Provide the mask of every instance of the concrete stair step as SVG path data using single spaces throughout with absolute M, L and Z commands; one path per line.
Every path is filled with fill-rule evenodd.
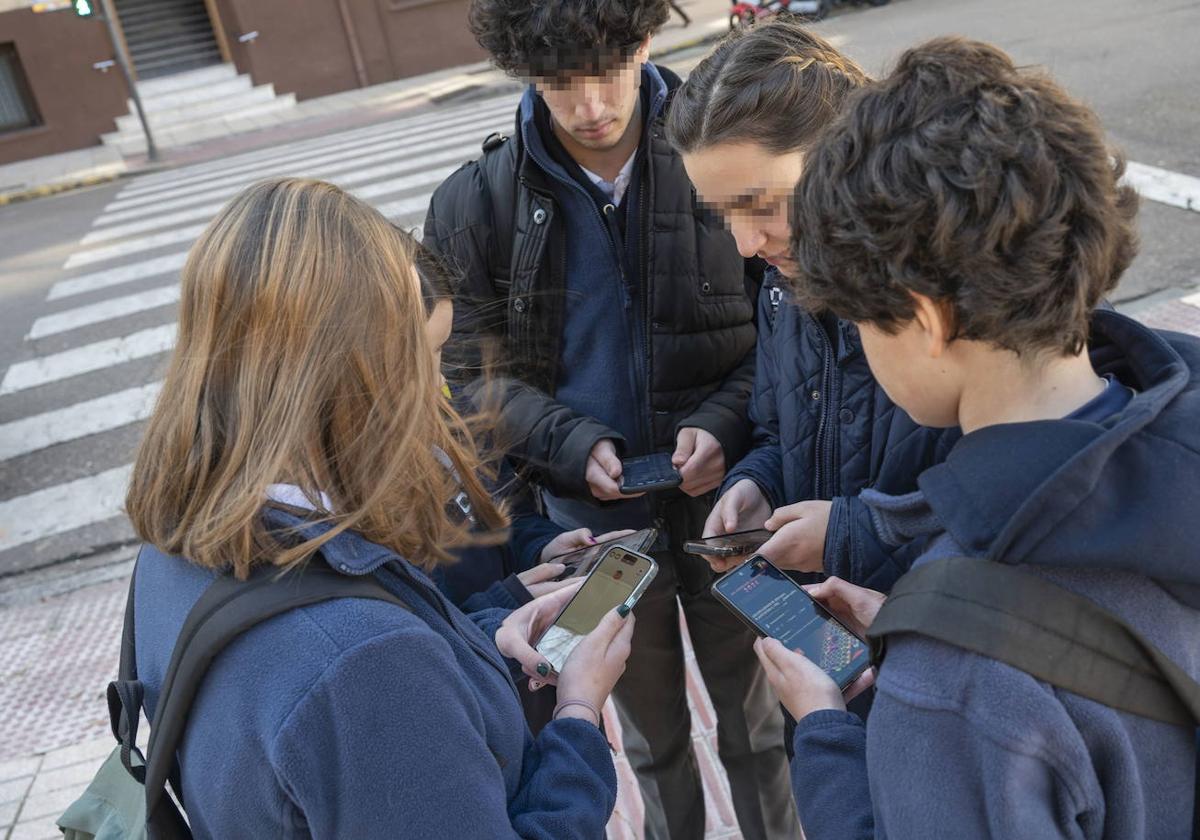
M 296 101 L 293 94 L 288 94 L 257 106 L 195 122 L 177 124 L 155 134 L 156 143 L 163 148 L 168 148 L 187 145 L 203 141 L 257 130 L 263 126 L 255 123 L 256 119 L 295 107 Z M 146 153 L 145 139 L 139 128 L 136 133 L 115 132 L 103 135 L 101 139 L 104 144 L 116 148 L 124 156 Z
M 275 97 L 273 85 L 267 84 L 245 90 L 226 96 L 202 100 L 160 110 L 147 110 L 147 117 L 152 129 L 164 129 L 182 123 L 189 123 L 231 113 L 272 101 Z M 130 113 L 117 118 L 116 123 L 119 132 L 132 133 L 141 131 L 140 124 L 135 113 Z
M 224 63 L 148 81 L 138 81 L 138 91 L 144 100 L 165 94 L 208 85 L 234 78 L 239 74 L 232 63 Z
M 182 35 L 199 39 L 210 39 L 214 37 L 210 23 L 206 17 L 189 17 L 172 19 L 161 23 L 147 24 L 136 29 L 126 28 L 124 34 L 132 49 L 134 45 L 142 46 L 157 39 L 174 37 Z
M 167 39 L 155 43 L 153 47 L 135 51 L 131 49 L 131 53 L 135 66 L 141 66 L 166 62 L 176 59 L 186 59 L 213 52 L 219 53 L 215 40 L 199 41 L 193 38 L 185 37 L 181 39 Z
M 139 78 L 150 80 L 170 76 L 178 73 L 215 65 L 220 62 L 220 56 L 214 52 L 210 54 L 199 54 L 191 57 L 166 60 L 142 66 L 139 72 Z
M 207 18 L 207 12 L 203 3 L 196 3 L 185 0 L 185 2 L 175 3 L 134 4 L 122 3 L 117 3 L 117 13 L 123 27 L 128 25 L 139 26 L 170 19 L 175 17 L 192 16 L 202 11 Z
M 186 88 L 154 96 L 142 96 L 142 103 L 148 113 L 155 113 L 212 99 L 236 95 L 251 89 L 253 85 L 249 75 L 240 75 L 231 78 L 200 86 Z M 134 105 L 132 100 L 127 100 L 128 113 L 134 114 Z

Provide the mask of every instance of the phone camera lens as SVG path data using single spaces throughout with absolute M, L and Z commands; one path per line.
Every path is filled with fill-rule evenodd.
M 631 566 L 635 565 L 636 559 L 627 554 L 622 553 L 621 557 L 621 561 L 625 564 Z

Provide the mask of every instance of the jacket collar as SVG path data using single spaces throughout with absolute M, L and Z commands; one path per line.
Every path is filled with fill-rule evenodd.
M 368 540 L 356 532 L 347 529 L 321 547 L 320 553 L 331 568 L 344 574 L 358 576 L 372 573 L 389 561 L 403 559 L 392 551 Z M 310 540 L 324 535 L 334 527 L 335 523 L 324 521 L 313 521 L 296 512 L 272 505 L 264 508 L 263 517 L 269 528 L 280 533 L 284 539 Z

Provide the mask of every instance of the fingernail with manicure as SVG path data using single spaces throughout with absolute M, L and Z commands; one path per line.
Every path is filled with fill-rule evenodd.
M 627 604 L 622 604 L 617 607 L 617 611 L 619 615 L 623 618 L 627 616 L 631 610 L 631 607 Z
M 549 665 L 544 662 L 537 664 L 536 669 L 535 669 L 538 674 L 544 677 L 549 675 L 550 671 Z

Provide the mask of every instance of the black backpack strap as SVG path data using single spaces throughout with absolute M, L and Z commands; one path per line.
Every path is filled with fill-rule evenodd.
M 144 692 L 142 684 L 138 681 L 136 662 L 134 595 L 137 563 L 135 559 L 134 569 L 131 575 L 125 610 L 120 650 L 118 680 L 108 683 L 107 694 L 111 731 L 121 747 L 121 760 L 127 771 L 139 781 L 144 779 L 144 759 L 136 745 L 138 727 Z
M 156 810 L 162 802 L 165 786 L 176 765 L 176 752 L 184 734 L 191 706 L 201 683 L 213 659 L 238 636 L 263 621 L 296 608 L 338 598 L 358 598 L 382 600 L 408 610 L 404 602 L 388 591 L 373 576 L 351 577 L 334 572 L 317 556 L 301 571 L 281 574 L 274 568 L 260 571 L 244 582 L 227 575 L 217 578 L 203 594 L 189 613 L 174 648 L 152 722 L 145 777 L 148 824 L 156 820 Z
M 918 566 L 899 580 L 867 632 L 876 665 L 885 657 L 887 637 L 905 632 L 922 635 L 1003 662 L 1049 684 L 1116 709 L 1169 724 L 1193 728 L 1200 722 L 1200 684 L 1125 621 L 1083 596 L 1062 587 L 1045 578 L 1015 566 L 977 558 L 950 557 Z M 1196 798 L 1192 837 L 1200 839 L 1200 734 L 1198 730 Z
M 501 286 L 497 291 L 507 293 L 512 281 L 515 231 L 514 220 L 515 212 L 517 172 L 520 166 L 519 139 L 495 132 L 487 137 L 482 145 L 483 156 L 476 163 L 484 189 L 484 200 L 490 208 L 490 221 L 494 250 L 488 257 L 490 278 Z

